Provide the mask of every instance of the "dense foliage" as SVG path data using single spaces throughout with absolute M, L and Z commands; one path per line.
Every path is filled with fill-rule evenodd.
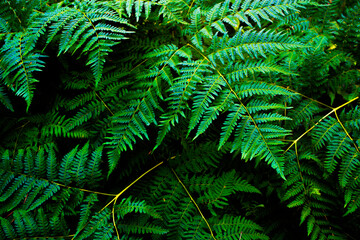
M 356 239 L 360 234 L 360 110 L 359 103 L 360 69 L 360 2 L 352 0 L 136 0 L 0 0 L 0 239 L 172 239 Z

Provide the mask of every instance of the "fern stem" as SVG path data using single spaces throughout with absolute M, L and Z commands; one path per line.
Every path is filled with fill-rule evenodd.
M 114 114 L 103 100 L 95 91 L 95 94 L 103 104 L 106 108 L 111 114 L 113 117 L 114 115 Z
M 180 183 L 195 206 L 203 219 L 207 225 L 208 229 L 209 228 L 211 235 L 214 240 L 216 240 L 216 239 L 210 226 L 208 222 L 202 213 L 199 207 L 189 192 L 186 187 L 182 182 L 172 167 L 171 169 L 178 181 Z
M 98 213 L 98 214 L 102 212 L 105 209 L 112 203 L 113 203 L 112 212 L 113 224 L 115 228 L 117 234 L 117 238 L 120 239 L 117 227 L 116 226 L 114 210 L 117 199 L 128 189 L 143 177 L 150 172 L 162 164 L 163 164 L 163 161 L 153 167 L 148 170 L 140 176 L 130 184 L 122 190 L 122 191 L 115 195 L 111 195 L 114 196 L 115 196 L 112 200 L 103 207 Z M 74 240 L 77 235 L 84 229 L 91 220 L 93 217 L 73 236 L 72 240 Z
M 118 240 L 120 240 L 119 232 L 116 225 L 115 218 L 115 207 L 118 197 L 116 197 L 112 207 L 112 220 L 115 230 Z
M 357 98 L 352 99 L 349 101 L 335 108 L 324 116 L 310 128 L 306 131 L 300 136 L 295 140 L 294 141 L 284 152 L 285 153 L 295 144 L 304 136 L 309 132 L 322 121 L 327 117 L 334 112 L 336 116 L 336 111 L 352 102 L 358 99 L 360 97 L 355 97 Z M 352 138 L 348 134 L 344 126 L 340 123 L 342 126 L 345 132 L 352 141 Z M 357 150 L 358 152 L 359 150 L 356 146 Z M 340 121 L 339 119 L 338 121 Z
M 116 196 L 116 194 L 112 194 L 100 192 L 88 190 L 87 189 L 83 189 L 74 187 L 68 186 L 58 183 L 51 181 L 49 181 L 45 179 L 40 179 L 43 180 L 44 180 L 59 186 L 62 187 L 72 189 L 76 189 L 83 192 L 93 193 L 95 194 L 107 196 Z

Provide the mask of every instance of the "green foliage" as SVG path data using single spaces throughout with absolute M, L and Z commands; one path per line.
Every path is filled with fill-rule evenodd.
M 355 239 L 359 235 L 360 207 L 360 112 L 358 95 L 360 90 L 359 52 L 360 6 L 358 1 L 328 0 L 301 1 L 297 0 L 247 0 L 201 1 L 179 0 L 122 0 L 48 1 L 4 0 L 0 2 L 0 165 L 0 239 L 166 239 Z

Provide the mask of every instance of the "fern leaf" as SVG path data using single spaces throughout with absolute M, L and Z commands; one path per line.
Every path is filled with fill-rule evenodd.
M 80 219 L 77 228 L 77 232 L 78 232 L 85 227 L 87 222 L 88 222 L 90 217 L 92 213 L 92 208 L 93 208 L 95 203 L 98 201 L 97 196 L 98 195 L 93 194 L 89 194 L 91 195 L 87 196 L 82 205 L 81 204 Z
M 36 72 L 41 71 L 41 68 L 44 67 L 44 62 L 40 59 L 46 56 L 38 53 L 31 48 L 28 48 L 26 44 L 29 40 L 25 34 L 21 33 L 17 33 L 11 38 L 6 40 L 0 51 L 1 56 L 2 54 L 2 59 L 0 63 L 0 67 L 5 70 L 1 73 L 1 78 L 9 85 L 13 86 L 11 89 L 19 96 L 24 98 L 27 104 L 27 111 L 32 101 L 34 90 L 34 84 L 39 81 L 33 77 L 33 73 Z
M 294 95 L 294 94 L 287 90 L 279 86 L 273 85 L 263 82 L 247 81 L 240 85 L 239 90 L 239 97 L 242 98 L 246 98 L 250 96 L 257 95 L 265 95 L 274 96 L 278 95 L 289 96 Z
M 17 235 L 16 235 L 15 231 L 12 226 L 10 222 L 6 219 L 2 217 L 0 217 L 1 228 L 1 233 L 3 233 L 2 237 L 10 239 L 12 239 L 16 238 Z
M 199 125 L 195 138 L 196 138 L 201 134 L 205 132 L 208 127 L 209 127 L 213 120 L 215 120 L 220 113 L 222 111 L 226 108 L 231 104 L 234 97 L 231 91 L 227 89 L 224 89 L 220 94 L 217 99 L 215 99 L 213 106 L 211 106 L 207 109 L 206 110 L 202 117 L 203 117 L 199 124 Z
M 152 207 L 147 205 L 144 201 L 135 201 L 131 199 L 131 197 L 127 198 L 125 198 L 117 205 L 115 207 L 118 218 L 123 219 L 125 215 L 132 212 L 139 213 L 145 213 L 155 218 L 161 218 L 161 217 Z
M 214 38 L 211 49 L 212 51 L 208 56 L 212 63 L 216 64 L 216 60 L 220 60 L 221 64 L 225 62 L 225 60 L 230 61 L 234 61 L 238 56 L 243 60 L 248 57 L 254 58 L 263 57 L 267 57 L 266 53 L 267 54 L 274 54 L 280 51 L 293 49 L 297 48 L 301 48 L 304 46 L 299 43 L 287 37 L 287 35 L 279 33 L 275 33 L 269 30 L 268 31 L 262 30 L 258 32 L 251 30 L 245 32 L 239 31 L 231 38 L 224 37 L 222 38 Z
M 295 128 L 299 126 L 302 122 L 306 121 L 307 122 L 314 118 L 315 114 L 320 112 L 321 110 L 317 104 L 310 100 L 304 100 L 299 103 L 299 105 L 293 107 L 295 108 L 289 111 L 289 117 L 293 119 L 291 122 L 288 122 L 291 128 Z
M 185 117 L 184 110 L 188 108 L 187 101 L 191 96 L 196 87 L 196 84 L 201 81 L 204 72 L 207 72 L 209 66 L 202 60 L 201 62 L 200 60 L 196 62 L 184 62 L 181 71 L 181 77 L 177 78 L 174 83 L 169 90 L 170 94 L 168 98 L 165 100 L 169 102 L 169 111 L 161 116 L 162 120 L 160 123 L 160 130 L 155 148 L 159 146 L 166 134 L 170 129 L 172 124 L 174 126 L 179 120 L 179 115 Z
M 343 158 L 341 164 L 340 162 L 339 181 L 341 186 L 343 187 L 347 186 L 347 185 L 350 180 L 350 179 L 354 173 L 354 171 L 360 167 L 359 153 L 353 148 L 351 148 Z
M 102 178 L 102 172 L 100 167 L 101 159 L 102 161 L 103 146 L 101 145 L 94 150 L 91 155 L 91 159 L 87 161 L 86 166 L 85 172 L 86 176 L 85 179 L 87 179 L 87 183 L 89 186 L 93 186 L 97 184 Z
M 73 238 L 76 239 L 84 239 L 91 236 L 98 231 L 102 233 L 103 234 L 104 227 L 106 227 L 111 216 L 111 211 L 107 208 L 104 209 L 104 210 L 99 213 L 95 214 L 95 215 L 91 220 L 89 224 L 84 228 L 83 229 L 79 228 L 78 229 L 78 230 Z
M 226 85 L 222 80 L 219 75 L 218 77 L 214 79 L 211 77 L 206 77 L 203 81 L 202 88 L 195 92 L 195 96 L 193 98 L 194 103 L 193 104 L 192 108 L 192 113 L 189 124 L 189 129 L 187 135 L 189 135 L 190 131 L 192 131 L 198 124 L 205 111 L 209 108 L 209 106 L 216 96 L 218 96 L 223 87 Z
M 78 146 L 76 146 L 76 147 L 69 152 L 69 153 L 64 156 L 61 162 L 59 173 L 59 182 L 60 182 L 66 185 L 69 185 L 73 179 L 72 171 L 71 169 L 77 152 Z
M 226 142 L 232 133 L 234 129 L 237 124 L 237 122 L 242 116 L 242 115 L 246 113 L 246 112 L 243 106 L 239 104 L 234 104 L 229 110 L 230 112 L 227 117 L 222 128 L 222 130 L 219 145 L 218 149 L 220 149 Z
M 256 127 L 253 123 L 248 125 L 245 129 L 245 135 L 241 147 L 242 159 L 251 159 L 259 156 L 260 157 L 270 164 L 272 168 L 276 170 L 281 177 L 285 178 L 283 171 L 284 163 L 284 159 L 281 154 L 281 149 L 276 145 L 282 144 L 281 141 L 274 140 L 268 141 L 266 139 L 266 130 L 261 127 Z M 287 135 L 286 131 L 282 131 L 282 135 Z M 270 138 L 274 137 L 270 135 Z
M 0 85 L 0 101 L 5 107 L 13 112 L 14 110 L 10 100 L 4 91 L 4 90 Z M 1 76 L 1 72 L 0 74 Z
M 86 182 L 86 168 L 89 151 L 89 142 L 87 142 L 76 154 L 75 161 L 71 164 L 73 165 L 70 171 L 71 174 L 74 180 L 78 186 L 83 187 Z
M 154 234 L 167 234 L 165 233 L 169 232 L 161 227 L 154 225 L 150 223 L 147 223 L 143 225 L 139 225 L 135 223 L 131 224 L 132 223 L 122 223 L 118 225 L 119 231 L 129 234 L 133 233 L 136 234 L 145 234 L 149 233 Z
M 38 17 L 30 28 L 30 32 L 35 35 L 34 39 L 39 38 L 36 36 L 43 34 L 46 27 L 49 26 L 50 30 L 47 44 L 54 40 L 56 36 L 60 33 L 59 54 L 67 52 L 71 50 L 74 52 L 82 48 L 81 52 L 88 55 L 87 65 L 90 65 L 92 71 L 95 79 L 96 86 L 101 80 L 106 56 L 112 51 L 111 48 L 122 40 L 127 38 L 123 35 L 133 32 L 124 30 L 116 25 L 122 25 L 131 26 L 126 20 L 116 16 L 116 12 L 108 7 L 105 3 L 95 3 L 93 1 L 88 0 L 82 3 L 83 9 L 77 8 L 69 8 L 65 7 L 49 11 Z
M 222 218 L 217 220 L 214 225 L 214 230 L 216 231 L 218 238 L 235 239 L 243 238 L 246 239 L 259 239 L 266 240 L 270 238 L 263 233 L 262 234 L 263 229 L 258 225 L 252 221 L 240 216 L 224 215 Z
M 143 140 L 143 136 L 148 137 L 146 130 L 146 126 L 150 125 L 150 123 L 156 122 L 153 116 L 154 116 L 153 111 L 157 108 L 157 104 L 153 98 L 151 91 L 149 88 L 149 91 L 145 93 L 146 95 L 139 101 L 133 102 L 129 107 L 129 108 L 119 113 L 113 117 L 113 121 L 116 125 L 110 130 L 113 135 L 110 139 L 112 140 L 111 144 L 117 147 L 122 151 L 126 150 L 128 146 L 131 150 L 133 147 L 133 143 L 136 142 L 135 137 L 136 136 Z

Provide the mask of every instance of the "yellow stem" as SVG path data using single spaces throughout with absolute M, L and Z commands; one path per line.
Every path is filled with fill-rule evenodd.
M 207 225 L 208 229 L 209 228 L 211 235 L 214 240 L 216 240 L 216 239 L 210 226 L 208 222 L 202 213 L 199 207 L 189 192 L 176 173 L 172 167 L 171 169 L 178 181 L 180 183 L 195 206 L 203 219 Z
M 309 132 L 323 120 L 331 114 L 334 113 L 340 124 L 349 138 L 352 140 L 352 139 L 343 125 L 338 118 L 336 111 L 354 101 L 358 99 L 360 97 L 356 97 L 345 103 L 337 107 L 332 109 L 329 113 L 324 116 L 316 123 L 299 137 L 295 140 L 293 142 L 284 152 L 285 153 L 295 144 L 304 136 Z M 358 152 L 360 150 L 355 146 Z
M 119 197 L 128 189 L 143 177 L 150 172 L 162 164 L 164 163 L 162 162 L 161 162 L 156 165 L 148 170 L 139 177 L 117 194 L 116 194 L 114 198 L 101 209 L 98 213 L 98 214 L 102 212 L 105 209 L 112 203 L 114 202 L 112 209 L 112 218 L 113 224 L 115 228 L 117 234 L 117 238 L 120 239 L 119 236 L 119 234 L 116 226 L 115 217 L 115 212 L 114 214 L 115 206 L 116 202 Z M 78 235 L 86 226 L 90 221 L 88 221 L 77 233 L 72 239 L 72 240 L 75 239 L 76 235 Z

